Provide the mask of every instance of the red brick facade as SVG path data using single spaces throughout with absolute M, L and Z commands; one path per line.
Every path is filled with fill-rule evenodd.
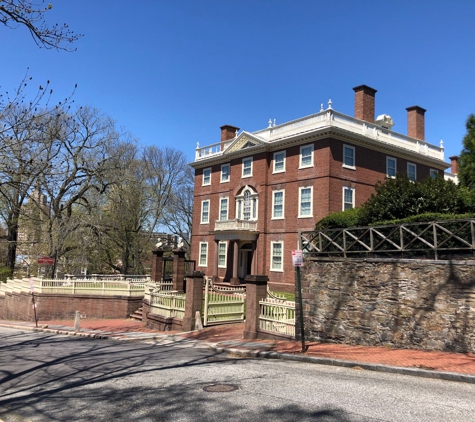
M 74 295 L 46 294 L 35 294 L 36 312 L 38 321 L 44 321 L 60 319 L 74 319 L 77 309 L 86 318 L 128 318 L 130 314 L 134 313 L 142 304 L 143 296 L 133 297 L 118 296 Z M 32 306 L 32 295 L 27 293 L 7 293 L 3 296 L 0 296 L 0 319 L 27 321 L 34 321 L 34 312 Z
M 236 137 L 235 144 L 228 145 L 224 151 L 207 159 L 195 161 L 192 165 L 195 169 L 194 205 L 192 239 L 192 257 L 197 263 L 197 270 L 202 271 L 208 276 L 216 276 L 221 281 L 232 281 L 236 258 L 239 266 L 237 273 L 239 280 L 250 274 L 268 275 L 271 288 L 282 290 L 293 289 L 294 275 L 290 250 L 298 249 L 298 231 L 313 230 L 317 221 L 331 213 L 342 211 L 344 188 L 354 195 L 352 206 L 358 206 L 365 202 L 374 191 L 374 183 L 387 177 L 388 159 L 396 172 L 409 172 L 408 162 L 415 171 L 414 177 L 419 180 L 429 176 L 432 168 L 442 174 L 448 165 L 439 159 L 393 147 L 358 134 L 334 128 L 330 125 L 322 130 L 313 130 L 284 138 L 280 143 L 260 142 L 264 135 L 255 131 L 258 136 L 245 132 Z M 246 186 L 257 199 L 256 210 L 256 218 L 247 218 L 258 226 L 249 233 L 232 229 L 221 230 L 218 224 L 225 220 L 244 219 L 238 200 Z M 356 97 L 373 93 L 373 107 L 355 99 L 355 113 L 357 101 L 368 109 L 362 114 L 374 122 L 374 89 L 365 86 L 355 88 Z M 275 191 L 283 191 L 283 218 L 273 218 L 273 196 Z M 271 269 L 272 242 L 282 242 L 282 265 L 275 264 L 279 270 Z M 299 216 L 299 211 L 306 201 L 299 196 L 305 193 L 311 193 L 310 210 L 309 216 Z M 252 157 L 252 175 L 243 177 L 243 159 Z M 305 167 L 301 165 L 302 157 L 313 149 L 313 163 Z M 227 217 L 220 214 L 221 199 L 227 198 Z M 222 181 L 223 164 L 229 164 L 229 180 Z M 219 241 L 226 244 L 225 256 L 218 256 Z M 285 171 L 275 171 L 276 162 L 282 167 Z M 201 243 L 207 244 L 206 256 L 203 252 Z M 350 156 L 345 164 L 344 149 Z M 233 252 L 236 244 L 239 249 L 236 257 Z M 207 201 L 208 209 L 203 210 L 203 201 Z M 285 152 L 284 166 L 280 152 Z M 220 257 L 222 263 L 217 267 L 216 262 Z

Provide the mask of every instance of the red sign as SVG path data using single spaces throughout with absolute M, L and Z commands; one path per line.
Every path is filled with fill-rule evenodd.
M 38 265 L 54 265 L 54 259 L 46 256 L 36 259 L 38 260 L 37 261 Z

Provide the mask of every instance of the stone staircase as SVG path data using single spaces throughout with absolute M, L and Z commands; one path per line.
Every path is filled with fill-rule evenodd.
M 130 318 L 141 321 L 143 320 L 143 307 L 139 307 L 134 313 L 129 315 Z

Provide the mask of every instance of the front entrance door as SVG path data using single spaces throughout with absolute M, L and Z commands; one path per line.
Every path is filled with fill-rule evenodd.
M 248 243 L 244 245 L 240 248 L 239 255 L 238 277 L 243 280 L 246 276 L 251 274 L 252 254 L 252 245 Z

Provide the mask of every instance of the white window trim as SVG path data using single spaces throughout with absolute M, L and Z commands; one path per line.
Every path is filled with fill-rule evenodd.
M 298 206 L 298 218 L 313 218 L 313 186 L 306 186 L 302 187 L 299 187 Z M 302 215 L 301 212 L 301 194 L 303 189 L 310 189 L 310 214 L 306 215 Z
M 259 204 L 258 193 L 252 188 L 247 184 L 242 190 L 240 195 L 235 196 L 235 218 L 243 221 L 244 215 L 244 193 L 247 189 L 250 191 L 251 209 L 251 217 L 248 221 L 257 221 L 259 213 Z M 255 217 L 252 213 L 253 209 L 252 202 L 255 198 L 256 202 L 256 208 Z M 239 211 L 241 211 L 241 215 L 239 215 Z
M 418 180 L 417 179 L 417 165 L 414 163 L 408 162 L 407 165 L 407 174 L 409 179 L 409 167 L 412 166 L 414 167 L 414 181 Z
M 342 167 L 353 170 L 356 170 L 356 160 L 355 147 L 348 145 L 344 144 L 343 147 L 343 158 Z M 345 149 L 348 148 L 353 150 L 353 165 L 349 165 L 345 164 Z
M 305 168 L 309 168 L 314 166 L 314 145 L 312 144 L 307 144 L 309 145 L 304 145 L 300 147 L 299 164 L 299 169 Z M 303 165 L 302 162 L 302 150 L 307 148 L 311 148 L 311 163 L 306 165 Z
M 200 242 L 199 245 L 199 255 L 198 266 L 203 267 L 207 267 L 208 261 L 208 252 L 209 254 L 208 246 L 208 242 Z M 201 258 L 202 252 L 201 254 L 202 249 L 202 245 L 206 245 L 206 251 L 205 260 L 205 264 L 202 264 L 201 262 Z
M 219 220 L 222 221 L 227 221 L 229 218 L 229 197 L 221 197 L 219 201 Z M 226 216 L 225 220 L 223 220 L 221 219 L 222 203 L 223 200 L 226 200 L 227 202 L 226 212 Z
M 221 165 L 221 172 L 220 179 L 220 183 L 223 183 L 230 182 L 230 164 L 229 163 Z M 228 179 L 223 179 L 223 167 L 227 167 L 226 166 L 229 168 L 228 175 Z
M 283 272 L 284 264 L 284 242 L 282 241 L 271 241 L 270 254 L 270 271 L 277 272 Z M 282 250 L 281 259 L 281 264 L 280 268 L 273 268 L 273 260 L 274 254 L 273 256 L 274 249 L 273 249 L 275 244 L 281 244 L 281 252 Z
M 203 169 L 202 186 L 207 186 L 211 185 L 212 170 L 210 166 L 209 168 L 207 168 Z M 205 172 L 208 171 L 209 171 L 209 183 L 205 183 Z
M 227 268 L 226 262 L 227 260 L 227 253 L 228 247 L 227 242 L 221 241 L 218 244 L 218 267 L 221 268 Z M 221 250 L 219 249 L 221 244 L 223 244 L 225 245 L 225 249 L 224 256 L 225 257 L 224 261 L 224 265 L 219 265 L 220 255 L 219 251 Z
M 439 175 L 439 171 L 436 169 L 431 168 L 430 171 L 430 177 L 434 178 L 438 176 Z
M 349 187 L 345 187 L 345 185 L 342 189 L 342 211 L 345 211 L 345 190 L 351 190 L 352 192 L 352 208 L 355 208 L 355 188 Z
M 281 189 L 283 190 L 278 190 L 272 191 L 272 215 L 271 219 L 274 220 L 280 220 L 285 218 L 285 190 Z M 282 192 L 282 216 L 278 217 L 276 217 L 274 213 L 275 209 L 274 210 L 275 200 L 275 194 L 281 192 Z
M 253 157 L 247 157 L 242 159 L 242 178 L 252 177 L 253 173 Z M 244 162 L 249 160 L 251 161 L 250 170 L 250 174 L 248 175 L 244 175 L 245 165 L 244 167 Z
M 200 223 L 203 224 L 209 224 L 210 218 L 210 199 L 201 201 L 201 206 Z M 203 218 L 203 213 L 204 203 L 208 203 L 208 217 L 207 221 L 204 221 Z
M 273 174 L 278 173 L 282 173 L 286 171 L 286 152 L 285 150 L 283 151 L 274 152 L 273 157 Z M 279 170 L 276 170 L 276 155 L 278 154 L 283 154 L 283 169 Z
M 389 178 L 395 178 L 397 173 L 397 159 L 394 157 L 386 156 L 386 177 Z M 394 175 L 389 175 L 389 161 L 392 160 L 394 161 Z

